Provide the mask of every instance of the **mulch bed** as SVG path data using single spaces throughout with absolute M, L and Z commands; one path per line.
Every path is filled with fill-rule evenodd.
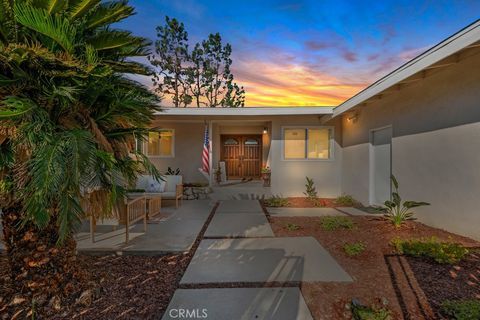
M 97 284 L 91 288 L 94 292 L 92 301 L 87 304 L 79 304 L 72 301 L 63 305 L 61 310 L 48 309 L 43 311 L 43 315 L 37 315 L 34 319 L 145 319 L 158 319 L 162 317 L 175 291 L 179 287 L 179 283 L 213 216 L 216 208 L 215 206 L 189 252 L 159 256 L 138 256 L 134 255 L 118 256 L 114 255 L 96 256 L 79 254 L 76 261 L 83 269 L 88 271 L 90 282 Z M 8 262 L 6 254 L 0 254 L 0 292 L 8 292 L 10 280 Z M 3 315 L 0 311 L 0 319 L 12 319 L 13 313 Z M 0 296 L 0 310 L 4 307 L 1 305 L 10 300 Z M 25 313 L 21 313 L 16 319 L 25 319 Z
M 436 263 L 430 259 L 411 257 L 406 257 L 412 271 L 419 285 L 425 294 L 429 303 L 437 317 L 441 318 L 440 308 L 441 304 L 446 300 L 480 299 L 480 251 L 476 250 L 470 254 L 463 260 L 456 265 L 440 264 Z
M 311 236 L 317 239 L 320 243 L 352 277 L 354 281 L 350 283 L 302 283 L 301 288 L 303 296 L 315 319 L 348 319 L 350 315 L 347 306 L 353 299 L 358 299 L 362 304 L 381 306 L 386 303 L 388 308 L 392 311 L 393 319 L 436 319 L 435 312 L 428 304 L 428 292 L 423 293 L 423 283 L 414 280 L 421 278 L 424 274 L 416 274 L 417 270 L 414 266 L 410 269 L 404 257 L 395 257 L 391 261 L 387 261 L 385 256 L 394 253 L 390 241 L 396 237 L 406 239 L 435 236 L 441 240 L 458 242 L 466 246 L 476 247 L 480 244 L 473 240 L 427 226 L 418 222 L 410 221 L 398 229 L 382 219 L 374 217 L 351 216 L 356 226 L 351 230 L 324 231 L 320 223 L 321 218 L 313 217 L 270 217 L 272 228 L 276 236 Z M 366 246 L 366 250 L 357 256 L 350 257 L 343 250 L 343 244 L 361 242 Z M 300 226 L 300 230 L 290 231 L 285 226 L 290 223 Z M 403 295 L 400 302 L 399 294 Z M 443 285 L 439 284 L 437 290 Z M 431 281 L 436 279 L 432 276 Z

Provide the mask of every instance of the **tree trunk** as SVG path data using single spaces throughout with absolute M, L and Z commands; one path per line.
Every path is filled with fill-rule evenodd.
M 52 299 L 56 305 L 53 309 L 61 307 L 61 303 L 67 299 L 70 303 L 78 291 L 85 287 L 85 279 L 86 273 L 79 268 L 76 262 L 76 245 L 74 240 L 71 236 L 60 246 L 56 244 L 58 237 L 57 226 L 53 217 L 46 228 L 39 230 L 34 224 L 29 222 L 21 228 L 21 206 L 17 205 L 5 208 L 2 214 L 3 232 L 10 268 L 13 292 L 17 299 L 26 299 L 22 306 L 29 308 L 35 307 L 40 313 L 41 308 L 48 305 L 52 306 Z M 20 304 L 14 308 L 23 308 Z

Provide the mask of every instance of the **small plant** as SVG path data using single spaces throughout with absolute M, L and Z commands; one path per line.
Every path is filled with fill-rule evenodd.
M 361 242 L 357 242 L 355 243 L 346 243 L 343 247 L 343 248 L 345 252 L 348 256 L 355 256 L 360 254 L 365 250 L 366 246 Z
M 326 204 L 324 200 L 316 198 L 316 199 L 311 200 L 312 203 L 314 207 L 326 207 Z
M 353 300 L 350 306 L 353 318 L 353 319 L 358 320 L 390 320 L 394 318 L 392 318 L 390 310 L 385 307 L 364 306 L 359 303 Z
M 314 200 L 318 198 L 317 192 L 314 183 L 313 179 L 306 177 L 306 185 L 305 183 L 306 190 L 304 193 L 307 197 L 308 199 L 313 201 Z
M 295 231 L 301 229 L 301 227 L 299 225 L 291 223 L 287 223 L 286 228 L 289 231 Z
M 271 171 L 270 167 L 266 166 L 268 167 L 264 167 L 261 169 L 261 173 L 264 174 L 271 173 Z
M 320 222 L 321 225 L 323 229 L 328 231 L 332 231 L 340 229 L 344 229 L 349 230 L 354 228 L 354 224 L 352 220 L 349 218 L 341 216 L 326 216 L 328 217 L 323 217 Z
M 476 320 L 480 319 L 480 300 L 471 299 L 469 300 L 464 300 L 450 301 L 448 300 L 442 303 L 441 308 L 442 312 L 450 319 L 461 320 Z
M 386 212 L 384 215 L 387 219 L 393 223 L 395 227 L 400 227 L 405 221 L 414 219 L 413 217 L 414 213 L 409 210 L 415 207 L 425 206 L 430 204 L 426 202 L 404 201 L 403 203 L 398 191 L 398 182 L 394 175 L 391 175 L 391 180 L 394 190 L 391 195 L 392 195 L 392 200 L 385 201 Z
M 285 198 L 278 196 L 271 196 L 273 197 L 264 200 L 264 202 L 265 206 L 270 207 L 285 207 L 289 206 L 289 202 L 287 198 Z
M 165 171 L 165 175 L 180 175 L 180 169 L 178 168 L 177 167 L 174 171 L 171 167 L 168 167 L 166 173 Z
M 437 238 L 433 237 L 429 239 L 420 239 L 402 240 L 398 238 L 393 239 L 391 243 L 394 247 L 397 253 L 418 257 L 429 257 L 441 264 L 453 264 L 457 263 L 463 259 L 465 255 L 469 253 L 469 250 L 459 244 L 448 242 L 440 242 Z
M 336 198 L 335 203 L 340 206 L 345 206 L 347 207 L 356 206 L 360 203 L 358 201 L 354 199 L 351 195 L 347 195 L 345 194 Z

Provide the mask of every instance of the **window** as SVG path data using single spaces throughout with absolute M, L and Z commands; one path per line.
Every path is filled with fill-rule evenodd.
M 174 156 L 174 129 L 162 129 L 155 132 L 150 132 L 149 135 L 147 147 L 147 152 L 148 156 L 170 157 Z
M 225 140 L 224 145 L 237 145 L 239 144 L 237 140 L 232 138 L 227 138 L 229 139 Z
M 332 128 L 313 127 L 311 128 L 284 128 L 284 160 L 326 160 L 331 159 L 331 146 Z
M 246 139 L 244 144 L 247 145 L 257 145 L 259 144 L 258 140 L 251 138 L 247 138 L 249 139 Z

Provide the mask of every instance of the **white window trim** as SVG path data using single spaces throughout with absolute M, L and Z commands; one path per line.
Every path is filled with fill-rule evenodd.
M 147 137 L 147 141 L 145 141 L 143 147 L 144 145 L 145 155 L 149 158 L 158 159 L 163 158 L 167 159 L 168 158 L 175 158 L 175 146 L 176 136 L 175 129 L 167 128 L 162 128 L 159 130 L 172 131 L 173 135 L 172 142 L 172 154 L 167 156 L 168 155 L 149 155 L 148 150 L 148 142 L 149 137 Z
M 334 126 L 304 126 L 299 125 L 295 126 L 281 126 L 281 160 L 289 162 L 293 161 L 310 162 L 331 162 L 335 160 L 334 145 L 334 136 L 335 132 L 334 130 Z M 285 156 L 285 129 L 329 129 L 330 134 L 329 141 L 329 159 L 312 159 L 306 158 L 290 159 L 292 158 L 286 159 Z M 307 134 L 306 145 L 306 149 L 308 148 L 308 132 Z M 307 149 L 304 154 L 307 156 Z

